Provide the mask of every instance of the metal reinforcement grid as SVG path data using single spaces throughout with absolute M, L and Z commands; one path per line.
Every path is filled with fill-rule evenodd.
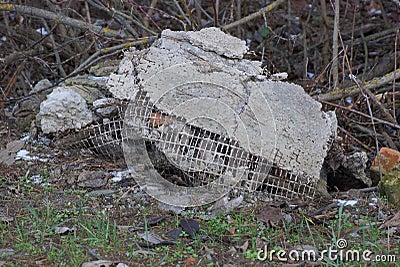
M 136 101 L 130 104 L 128 108 L 119 108 L 118 114 L 112 118 L 108 118 L 78 131 L 69 132 L 59 139 L 57 143 L 62 148 L 90 149 L 96 154 L 108 159 L 120 159 L 124 157 L 122 145 L 124 123 L 127 123 L 136 130 L 144 140 L 147 151 L 147 155 L 150 159 L 153 166 L 162 177 L 170 182 L 180 186 L 191 187 L 203 186 L 213 182 L 213 187 L 218 182 L 217 186 L 224 186 L 224 180 L 219 177 L 234 177 L 241 176 L 236 187 L 252 191 L 262 191 L 273 199 L 282 199 L 286 200 L 295 198 L 310 199 L 314 197 L 316 185 L 316 178 L 292 172 L 281 167 L 281 157 L 278 152 L 272 160 L 268 160 L 260 156 L 253 155 L 241 147 L 238 141 L 232 139 L 188 123 L 184 118 L 178 117 L 158 109 L 150 102 L 148 97 L 144 94 L 138 94 Z

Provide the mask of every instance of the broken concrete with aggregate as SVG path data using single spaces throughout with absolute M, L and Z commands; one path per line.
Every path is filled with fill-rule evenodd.
M 192 125 L 237 141 L 240 147 L 252 155 L 277 164 L 288 172 L 312 178 L 299 183 L 313 184 L 319 179 L 323 161 L 326 156 L 336 132 L 336 118 L 334 112 L 321 112 L 321 104 L 309 97 L 300 86 L 284 82 L 270 80 L 262 73 L 261 62 L 242 59 L 247 49 L 244 41 L 228 35 L 215 28 L 208 28 L 197 32 L 175 32 L 168 30 L 163 31 L 160 38 L 147 50 L 126 52 L 117 72 L 110 75 L 107 87 L 116 100 L 125 100 L 134 101 L 140 92 L 145 92 L 152 109 L 177 117 L 183 118 Z M 87 90 L 82 90 L 79 81 L 64 87 L 57 87 L 40 106 L 40 111 L 37 117 L 38 125 L 44 133 L 54 133 L 71 129 L 81 129 L 95 121 L 100 124 L 109 122 L 108 116 L 115 113 L 115 106 L 112 99 L 88 99 Z M 249 189 L 259 187 L 262 182 L 257 180 L 255 185 L 250 185 Z M 118 138 L 104 133 L 102 139 Z M 95 96 L 103 96 L 97 89 L 93 88 Z M 89 82 L 90 86 L 98 79 L 92 77 Z M 93 105 L 94 109 L 90 110 L 89 105 Z

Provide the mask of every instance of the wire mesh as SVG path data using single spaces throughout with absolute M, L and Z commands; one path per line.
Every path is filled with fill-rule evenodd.
M 281 164 L 281 156 L 278 151 L 272 160 L 268 160 L 258 155 L 253 155 L 240 146 L 239 142 L 232 138 L 203 129 L 183 118 L 159 109 L 150 102 L 146 92 L 139 91 L 133 104 L 127 109 L 125 104 L 121 106 L 117 115 L 111 118 L 103 119 L 101 123 L 97 123 L 77 132 L 70 132 L 59 140 L 58 144 L 65 148 L 88 148 L 96 154 L 109 159 L 119 159 L 123 157 L 122 145 L 122 131 L 124 122 L 141 134 L 139 135 L 144 139 L 148 156 L 155 169 L 162 177 L 170 182 L 181 186 L 190 187 L 202 186 L 211 184 L 224 187 L 226 182 L 223 177 L 234 177 L 239 174 L 240 170 L 246 170 L 237 187 L 252 191 L 264 191 L 271 199 L 291 199 L 295 198 L 312 199 L 315 193 L 316 179 L 300 173 L 296 173 L 283 168 Z

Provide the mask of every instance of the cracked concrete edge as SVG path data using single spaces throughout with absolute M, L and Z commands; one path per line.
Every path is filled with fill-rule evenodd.
M 321 104 L 308 96 L 300 86 L 288 83 L 267 81 L 262 75 L 261 62 L 241 60 L 239 54 L 246 52 L 240 45 L 242 41 L 234 37 L 223 34 L 227 39 L 234 38 L 239 47 L 236 55 L 223 52 L 212 46 L 205 48 L 207 40 L 202 44 L 196 34 L 181 32 L 173 32 L 168 30 L 163 32 L 161 39 L 155 42 L 153 46 L 143 51 L 127 52 L 120 66 L 118 73 L 111 75 L 109 82 L 110 90 L 117 99 L 133 99 L 139 89 L 144 87 L 151 77 L 163 78 L 162 73 L 169 68 L 179 65 L 190 64 L 194 62 L 204 62 L 214 67 L 221 68 L 221 71 L 211 71 L 207 76 L 215 76 L 211 80 L 218 80 L 218 75 L 222 76 L 218 83 L 223 86 L 229 84 L 230 88 L 238 93 L 243 93 L 243 87 L 250 91 L 259 86 L 269 104 L 276 122 L 277 143 L 276 152 L 282 154 L 281 164 L 290 170 L 305 173 L 314 177 L 319 177 L 320 170 L 324 159 L 329 149 L 331 140 L 335 136 L 337 124 L 334 113 L 325 113 L 321 111 Z M 177 78 L 173 75 L 168 75 L 163 82 L 159 82 L 155 85 L 150 86 L 149 93 L 156 101 L 164 90 L 169 90 Z M 239 83 L 244 80 L 243 76 L 255 81 L 248 86 Z M 262 118 L 262 108 L 255 99 L 252 104 L 255 109 L 259 105 L 260 118 Z M 264 138 L 263 146 L 273 146 L 268 138 Z M 201 74 L 191 72 L 186 75 L 196 77 Z M 203 33 L 198 36 L 203 36 L 207 29 L 203 29 Z M 233 79 L 228 79 L 230 74 Z M 210 32 L 216 31 L 211 28 Z M 241 77 L 238 81 L 237 77 Z

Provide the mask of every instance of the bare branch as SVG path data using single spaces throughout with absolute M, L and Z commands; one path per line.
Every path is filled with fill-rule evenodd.
M 118 45 L 111 47 L 104 48 L 99 50 L 82 63 L 82 64 L 66 77 L 67 78 L 71 77 L 88 68 L 98 61 L 103 57 L 100 57 L 100 56 L 108 54 L 137 45 L 149 43 L 154 41 L 157 37 L 158 36 L 150 36 L 152 37 L 144 38 L 144 39 L 126 43 Z
M 263 8 L 258 11 L 247 16 L 234 22 L 221 27 L 222 30 L 227 30 L 236 27 L 249 21 L 264 15 L 269 12 L 273 9 L 277 7 L 281 4 L 285 2 L 287 0 L 278 0 Z
M 321 101 L 331 101 L 340 99 L 346 96 L 353 95 L 359 93 L 360 93 L 360 89 L 356 86 L 352 86 L 346 88 L 334 90 L 327 93 L 315 96 L 314 97 L 316 100 Z M 382 86 L 391 82 L 395 79 L 399 78 L 400 76 L 400 68 L 399 68 L 394 71 L 387 74 L 381 77 L 377 78 L 371 80 L 366 82 L 363 84 L 364 88 L 371 90 Z
M 102 27 L 86 23 L 80 20 L 75 19 L 59 14 L 49 11 L 33 7 L 27 6 L 18 5 L 10 4 L 0 4 L 0 10 L 7 11 L 12 11 L 24 14 L 28 16 L 38 17 L 55 21 L 56 23 L 60 23 L 68 25 L 72 27 L 78 28 L 82 30 L 89 30 L 93 32 L 104 36 L 111 37 L 119 36 L 119 33 L 108 28 L 102 28 Z
M 371 116 L 357 110 L 355 110 L 351 108 L 335 104 L 336 103 L 333 103 L 325 101 L 319 101 L 325 104 L 351 112 L 367 118 L 371 118 Z M 389 122 L 375 117 L 372 117 L 373 121 L 377 122 L 378 123 L 384 124 L 386 125 L 400 130 L 400 125 Z
M 339 73 L 338 68 L 339 70 L 338 63 L 338 45 L 339 25 L 339 18 L 340 12 L 339 14 L 340 6 L 340 2 L 339 0 L 335 0 L 335 4 L 334 9 L 335 13 L 334 17 L 334 21 L 333 42 L 332 62 L 333 80 L 333 89 L 337 89 L 338 87 Z

